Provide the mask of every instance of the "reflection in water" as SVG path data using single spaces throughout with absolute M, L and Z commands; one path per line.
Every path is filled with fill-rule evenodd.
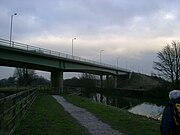
M 101 103 L 118 107 L 122 109 L 125 109 L 130 112 L 136 114 L 140 115 L 145 116 L 159 120 L 161 119 L 161 116 L 164 109 L 164 106 L 146 102 L 140 99 L 134 98 L 121 97 L 115 96 L 106 96 L 102 94 L 98 93 L 93 93 L 95 94 L 91 94 L 91 98 L 95 101 Z
M 108 98 L 103 95 L 99 93 L 95 93 L 97 94 L 94 94 L 92 98 L 93 98 L 94 101 L 105 104 L 109 104 L 107 99 Z
M 130 112 L 136 114 L 145 116 L 156 119 L 160 120 L 161 119 L 161 115 L 164 109 L 164 106 L 157 106 L 156 104 L 152 104 L 144 102 L 144 103 L 138 105 L 133 107 L 130 109 L 127 110 Z

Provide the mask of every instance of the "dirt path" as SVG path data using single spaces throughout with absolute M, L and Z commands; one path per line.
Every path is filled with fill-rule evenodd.
M 53 96 L 57 101 L 58 103 L 62 105 L 67 112 L 78 121 L 79 121 L 79 123 L 83 126 L 88 129 L 89 133 L 92 135 L 123 135 L 125 134 L 121 133 L 117 130 L 112 129 L 110 126 L 105 123 L 104 123 L 96 118 L 93 114 L 89 112 L 82 108 L 76 106 L 68 102 L 62 97 L 57 95 L 53 95 Z

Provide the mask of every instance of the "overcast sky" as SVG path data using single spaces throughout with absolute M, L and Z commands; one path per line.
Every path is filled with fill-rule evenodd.
M 102 62 L 113 65 L 117 65 L 117 59 L 119 56 L 119 66 L 125 68 L 149 74 L 153 71 L 152 64 L 153 66 L 153 61 L 157 61 L 156 57 L 158 52 L 168 43 L 171 43 L 172 40 L 179 40 L 180 32 L 180 0 L 0 0 L 0 38 L 9 39 L 10 23 L 10 17 L 12 14 L 17 13 L 13 21 L 13 35 L 12 39 L 16 41 L 25 43 L 40 47 L 58 51 L 65 53 L 71 54 L 71 44 L 72 38 L 76 37 L 77 38 L 74 42 L 74 55 L 93 60 L 98 61 L 100 60 L 100 50 L 105 50 L 102 54 Z M 12 73 L 11 68 L 0 67 L 1 72 L 0 77 L 1 78 Z

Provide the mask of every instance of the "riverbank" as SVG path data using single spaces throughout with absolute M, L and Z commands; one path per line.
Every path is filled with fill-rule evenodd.
M 64 98 L 69 102 L 70 102 L 75 105 L 85 109 L 90 112 L 94 114 L 95 114 L 95 116 L 104 122 L 108 124 L 113 128 L 123 132 L 130 135 L 159 135 L 160 133 L 159 128 L 160 124 L 158 121 L 150 119 L 137 115 L 135 115 L 124 110 L 114 107 L 105 105 L 98 103 L 93 102 L 93 101 L 86 98 L 75 96 L 65 95 Z
M 83 127 L 65 111 L 63 107 L 57 103 L 55 99 L 51 98 L 53 97 L 49 95 L 40 95 L 42 96 L 38 96 L 28 113 L 20 124 L 19 126 L 13 135 L 22 135 L 24 134 L 29 135 L 33 134 L 60 135 L 87 135 L 89 134 L 85 128 Z M 92 100 L 85 98 L 77 96 L 67 95 L 62 96 L 69 102 L 70 102 L 75 105 L 85 109 L 90 112 L 94 114 L 97 118 L 111 126 L 114 129 L 119 130 L 119 131 L 127 134 L 128 135 L 158 135 L 160 134 L 159 129 L 159 125 L 161 124 L 157 121 L 149 119 L 148 118 L 132 114 L 124 110 L 114 107 L 94 102 Z

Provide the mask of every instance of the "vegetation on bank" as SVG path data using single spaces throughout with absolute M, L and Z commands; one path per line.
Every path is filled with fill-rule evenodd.
M 37 97 L 28 113 L 19 125 L 17 129 L 14 133 L 13 135 L 86 135 L 88 134 L 87 130 L 83 127 L 74 119 L 66 112 L 64 110 L 62 106 L 58 103 L 56 101 L 52 96 L 48 95 L 42 95 Z
M 129 135 L 159 135 L 160 133 L 159 128 L 160 124 L 159 121 L 157 121 L 133 114 L 115 107 L 105 105 L 97 103 L 94 102 L 88 99 L 76 96 L 69 95 L 65 95 L 64 97 L 65 99 L 73 104 L 78 106 L 84 108 L 90 112 L 94 113 L 96 116 L 104 122 L 110 125 L 111 127 Z
M 156 76 L 149 76 L 144 74 L 132 72 L 131 77 L 129 78 L 126 76 L 120 76 L 118 82 L 118 86 L 119 88 L 130 89 L 140 89 L 147 90 L 154 89 L 154 88 L 162 86 L 168 83 L 168 82 L 161 78 Z

